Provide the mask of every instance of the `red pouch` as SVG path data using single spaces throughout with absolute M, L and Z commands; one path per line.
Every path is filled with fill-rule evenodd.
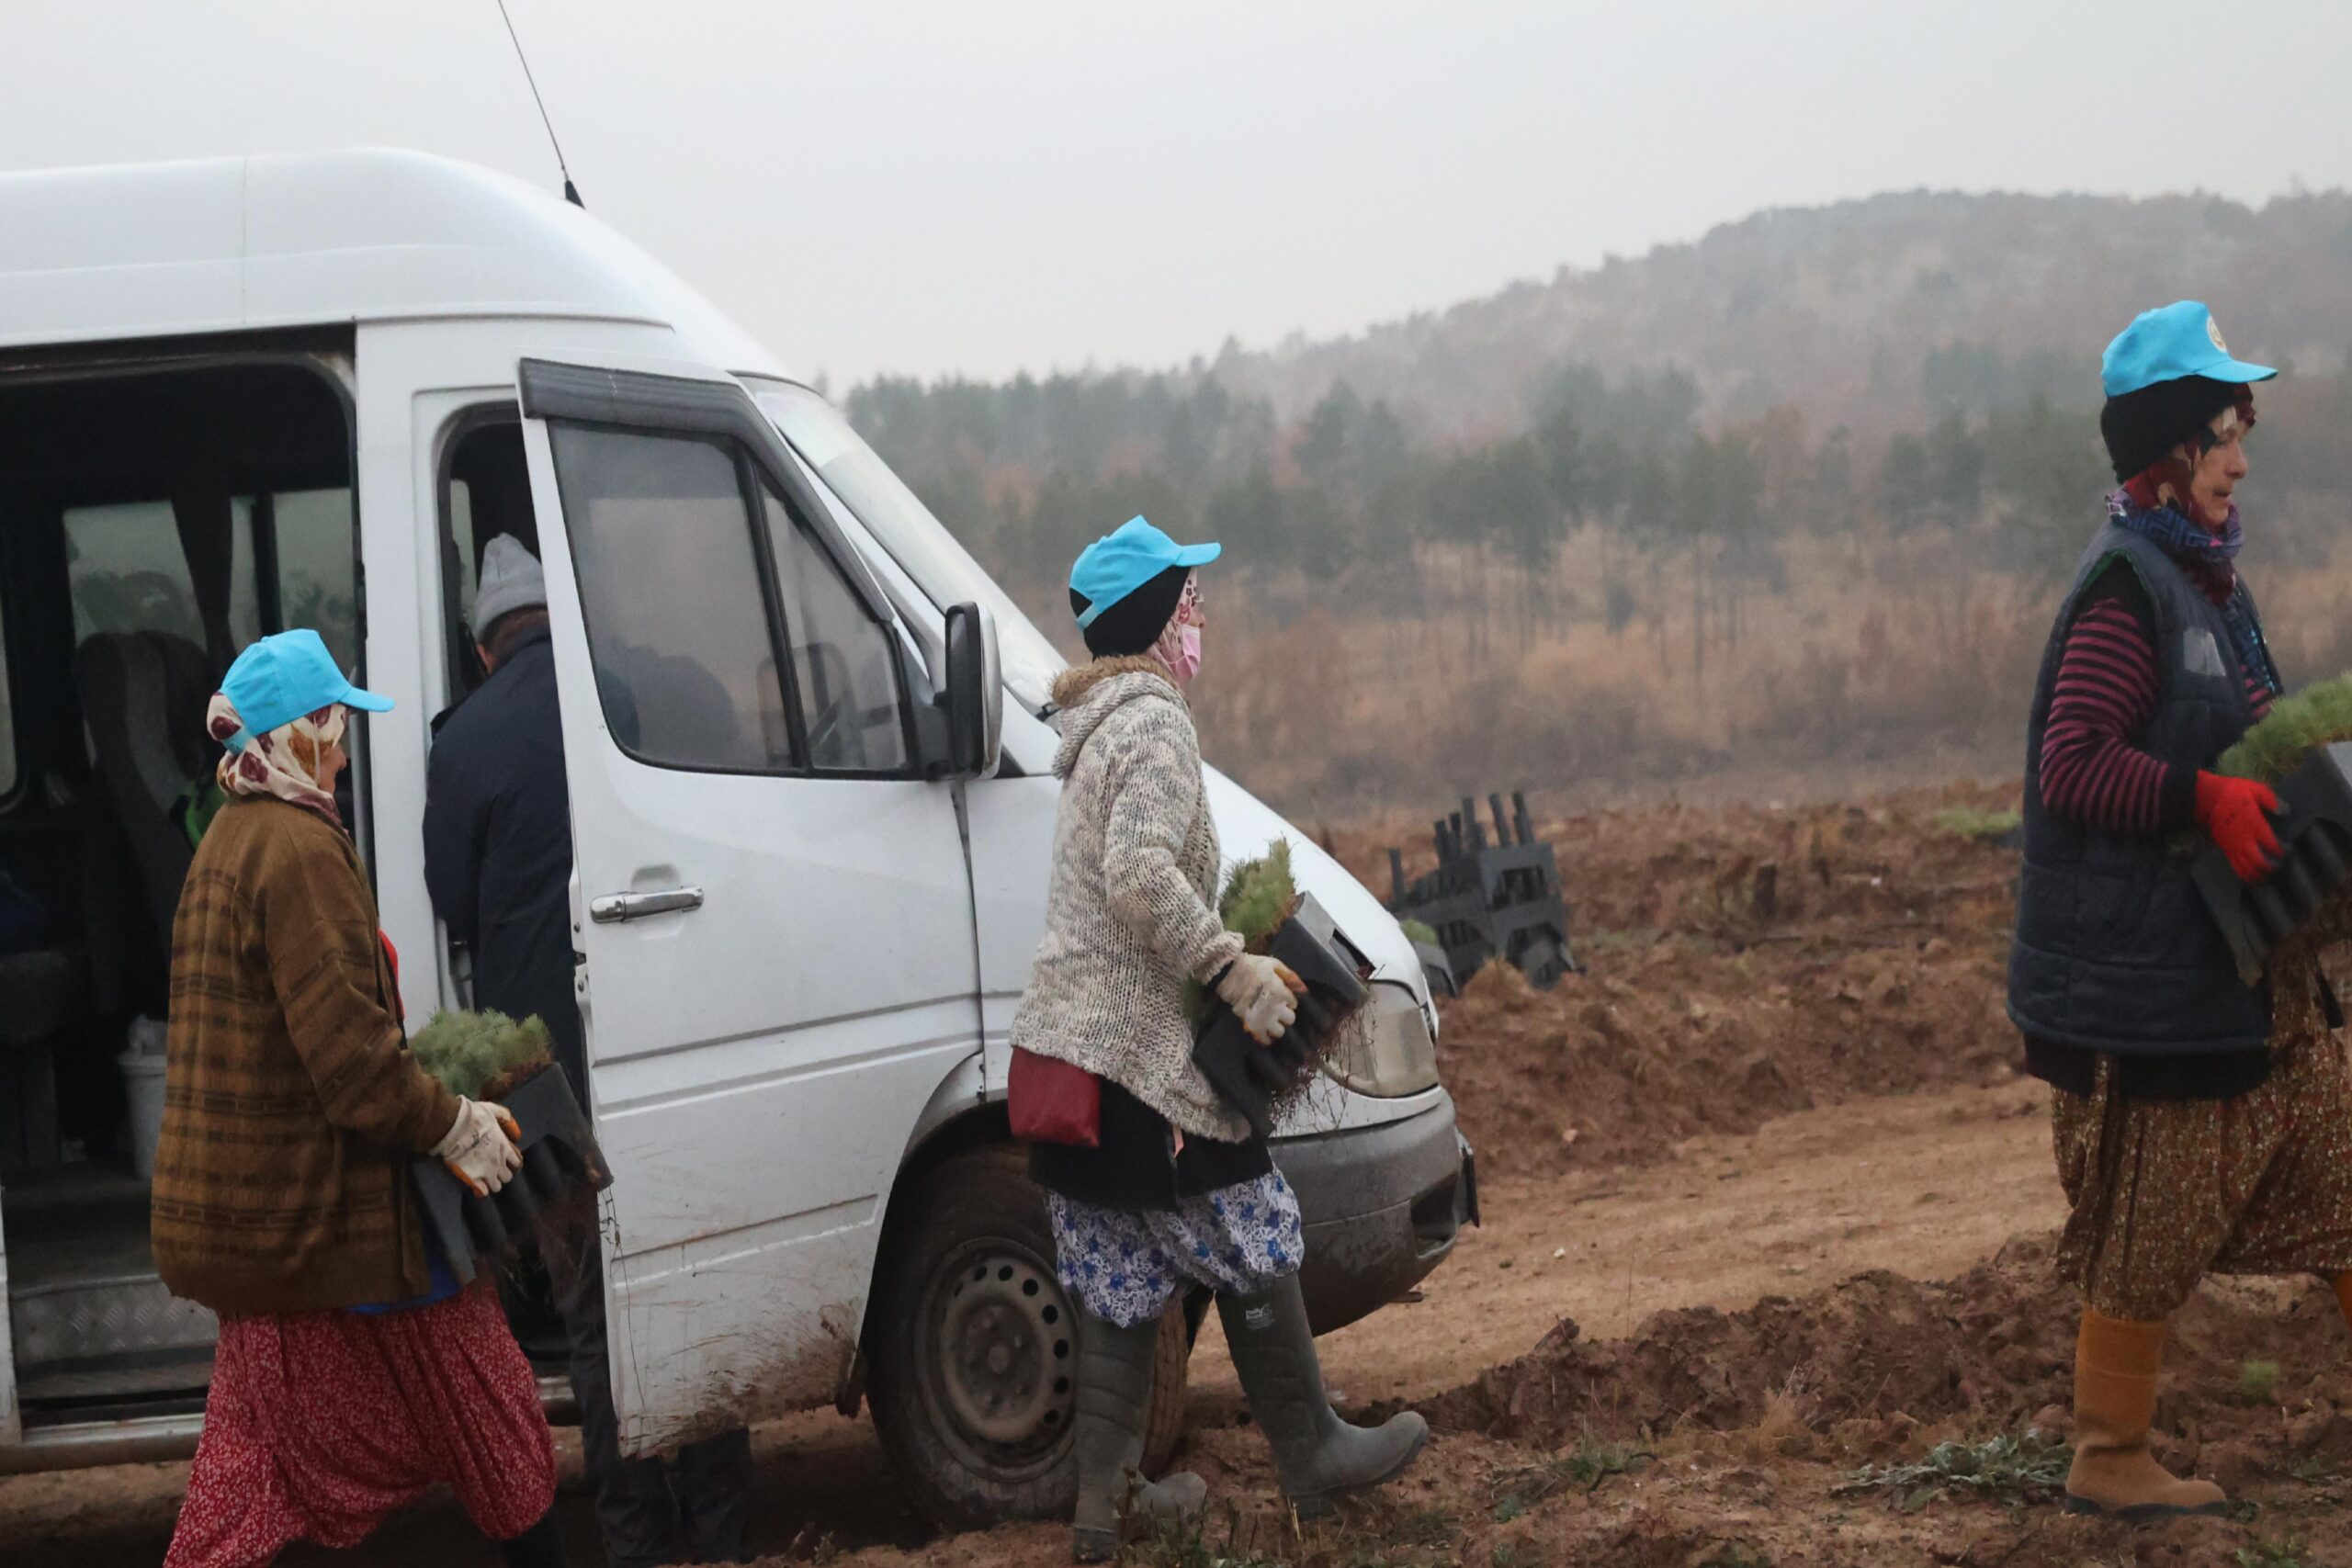
M 1007 1089 L 1011 1131 L 1016 1139 L 1092 1148 L 1099 1145 L 1101 1092 L 1099 1078 L 1083 1068 L 1015 1046 L 1012 1051 Z

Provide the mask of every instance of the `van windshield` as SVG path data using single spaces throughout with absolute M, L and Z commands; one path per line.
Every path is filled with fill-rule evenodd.
M 1067 660 L 938 519 L 821 395 L 797 385 L 762 381 L 751 383 L 756 400 L 798 454 L 940 609 L 970 600 L 986 605 L 996 622 L 1005 684 L 1034 713 L 1046 706 L 1051 680 L 1067 666 Z

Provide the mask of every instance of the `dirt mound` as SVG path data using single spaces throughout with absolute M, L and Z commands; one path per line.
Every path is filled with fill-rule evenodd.
M 1532 1351 L 1420 1406 L 1437 1425 L 1545 1447 L 1593 1436 L 1643 1439 L 1691 1429 L 1724 1431 L 1777 1424 L 1862 1448 L 1916 1425 L 1988 1434 L 2020 1430 L 2069 1402 L 2079 1296 L 2052 1269 L 2052 1238 L 2027 1235 L 1952 1280 L 1925 1283 L 1883 1271 L 1866 1272 L 1804 1298 L 1769 1297 L 1736 1314 L 1698 1307 L 1657 1313 L 1626 1339 L 1589 1343 L 1565 1319 Z M 2352 1458 L 2352 1420 L 2336 1413 L 2346 1394 L 2345 1330 L 2332 1293 L 2315 1281 L 2211 1281 L 2176 1319 L 2167 1377 L 2174 1412 L 2197 1412 L 2190 1428 L 2202 1438 L 2284 1443 Z
M 1753 1426 L 1773 1416 L 1813 1427 L 1903 1414 L 1921 1422 L 1964 1415 L 1998 1428 L 2020 1422 L 2060 1397 L 2071 1360 L 2075 1299 L 2049 1268 L 2048 1242 L 2026 1238 L 1950 1284 L 1924 1283 L 1883 1271 L 1871 1271 L 1804 1298 L 1770 1297 L 1737 1314 L 1697 1307 L 1657 1314 L 1628 1339 L 1586 1342 L 1573 1320 L 1565 1320 L 1526 1357 L 1495 1369 L 1424 1407 L 1435 1421 L 1518 1441 L 1559 1442 L 1585 1432 L 1645 1438 L 1691 1425 L 1718 1429 Z
M 1901 795 L 1871 807 L 1609 810 L 1538 824 L 1557 852 L 1572 908 L 1572 942 L 1587 971 L 1538 994 L 1512 969 L 1491 965 L 1445 1007 L 1440 1053 L 1444 1077 L 1484 1167 L 1497 1173 L 1548 1174 L 1593 1165 L 1662 1157 L 1677 1140 L 1704 1131 L 1749 1131 L 1773 1116 L 1846 1097 L 2005 1078 L 2018 1051 L 2002 1006 L 2017 852 L 1981 836 L 1986 816 L 2016 802 L 2014 788 L 1962 785 Z M 1427 829 L 1397 823 L 1335 837 L 1335 852 L 1374 887 L 1387 886 L 1386 844 L 1418 842 L 1408 877 L 1432 864 Z

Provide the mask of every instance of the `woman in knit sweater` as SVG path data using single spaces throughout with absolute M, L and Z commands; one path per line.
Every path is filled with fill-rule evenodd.
M 1095 1146 L 1035 1145 L 1031 1170 L 1046 1190 L 1061 1283 L 1080 1307 L 1076 1444 L 1080 1490 L 1072 1542 L 1078 1561 L 1102 1561 L 1115 1551 L 1123 1516 L 1187 1517 L 1201 1506 L 1205 1487 L 1190 1473 L 1146 1483 L 1138 1474 L 1158 1318 L 1182 1291 L 1212 1290 L 1251 1411 L 1273 1447 L 1283 1490 L 1303 1516 L 1402 1472 L 1426 1439 L 1426 1423 L 1408 1411 L 1373 1429 L 1344 1424 L 1328 1404 L 1295 1274 L 1305 1253 L 1297 1203 L 1265 1147 L 1193 1065 L 1187 982 L 1215 990 L 1262 1043 L 1294 1022 L 1297 977 L 1224 928 L 1214 905 L 1221 858 L 1185 690 L 1199 666 L 1204 617 L 1193 570 L 1217 557 L 1217 545 L 1182 547 L 1139 516 L 1087 548 L 1072 570 L 1070 599 L 1092 660 L 1058 678 L 1054 693 L 1062 737 L 1055 770 L 1063 782 L 1046 931 L 1011 1037 L 1017 1047 L 1084 1068 L 1100 1079 L 1100 1132 Z
M 294 1539 L 348 1548 L 434 1483 L 445 1481 L 511 1562 L 544 1568 L 565 1561 L 552 1517 L 553 1450 L 533 1376 L 486 1276 L 464 1291 L 423 1239 L 406 1172 L 413 1156 L 435 1154 L 481 1192 L 500 1188 L 520 1161 L 501 1111 L 452 1095 L 415 1066 L 406 1048 L 393 975 L 368 883 L 334 802 L 348 708 L 382 712 L 391 705 L 345 680 L 313 631 L 263 638 L 238 658 L 207 715 L 211 734 L 226 747 L 218 777 L 229 797 L 196 851 L 173 931 L 165 1110 L 153 1188 L 153 1250 L 164 1282 L 222 1320 L 204 1425 L 166 1568 L 243 1568 L 269 1562 Z
M 2070 1510 L 2139 1517 L 2222 1511 L 2224 1495 L 2210 1482 L 2173 1477 L 2153 1456 L 2151 1439 L 2165 1322 L 2208 1272 L 2325 1276 L 2352 1316 L 2352 1087 L 2325 985 L 2308 960 L 2286 960 L 2258 987 L 2243 983 L 2172 840 L 2199 832 L 2219 845 L 2241 879 L 2263 877 L 2278 851 L 2269 788 L 2211 772 L 2221 753 L 2266 712 L 2280 682 L 2237 558 L 2244 536 L 2233 495 L 2249 470 L 2244 443 L 2255 419 L 2253 385 L 2276 372 L 2232 359 L 2203 305 L 2186 301 L 2144 313 L 2107 349 L 2102 430 L 2119 481 L 2052 633 L 2032 711 L 2026 798 L 2026 853 L 2009 977 L 2009 1012 L 2021 1030 L 2029 1069 L 2052 1085 L 2053 1152 L 2071 1208 L 2058 1262 L 2084 1291 L 2075 1382 L 2075 1457 L 2066 1487 Z

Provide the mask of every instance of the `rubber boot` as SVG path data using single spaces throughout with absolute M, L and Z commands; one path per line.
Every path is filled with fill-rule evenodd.
M 2068 1512 L 2108 1515 L 2136 1522 L 2185 1514 L 2211 1515 L 2223 1512 L 2225 1495 L 2211 1482 L 2176 1479 L 2150 1453 L 2149 1432 L 2155 1408 L 2165 1323 L 2111 1319 L 2086 1307 L 2079 1330 L 2075 1373 L 2074 1459 L 2066 1484 Z
M 1343 1421 L 1329 1404 L 1297 1279 L 1292 1274 L 1260 1295 L 1218 1294 L 1217 1303 L 1226 1339 L 1252 1416 L 1265 1433 L 1275 1456 L 1283 1491 L 1301 1519 L 1329 1513 L 1338 1496 L 1375 1488 L 1404 1472 L 1427 1441 L 1427 1423 L 1417 1412 L 1401 1412 L 1378 1427 L 1360 1427 Z
M 568 1556 L 551 1506 L 538 1521 L 520 1535 L 499 1543 L 504 1561 L 512 1568 L 568 1568 Z
M 1181 1472 L 1154 1483 L 1140 1477 L 1159 1328 L 1156 1319 L 1125 1329 L 1081 1309 L 1078 1314 L 1078 1359 L 1073 1433 L 1080 1486 L 1072 1535 L 1072 1559 L 1083 1562 L 1108 1562 L 1118 1549 L 1123 1532 L 1154 1521 L 1184 1522 L 1197 1515 L 1205 1502 L 1205 1483 L 1191 1472 Z

